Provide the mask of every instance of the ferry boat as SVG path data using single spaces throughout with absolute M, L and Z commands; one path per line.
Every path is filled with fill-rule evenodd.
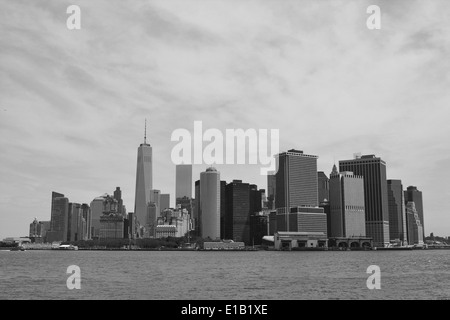
M 78 247 L 77 246 L 69 245 L 60 245 L 58 248 L 58 250 L 78 250 Z

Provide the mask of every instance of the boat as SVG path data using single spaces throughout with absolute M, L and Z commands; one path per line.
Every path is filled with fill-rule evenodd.
M 9 250 L 12 251 L 26 251 L 24 247 L 22 246 L 19 246 L 15 247 Z
M 57 248 L 60 250 L 78 250 L 78 247 L 73 245 L 61 245 Z

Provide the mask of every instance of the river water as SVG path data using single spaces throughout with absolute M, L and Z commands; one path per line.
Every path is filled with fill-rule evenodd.
M 450 250 L 377 251 L 289 252 L 264 251 L 244 252 L 120 251 L 30 251 L 21 252 L 0 251 L 0 299 L 167 299 L 202 300 L 219 299 L 223 300 L 248 299 L 254 300 L 341 299 L 450 299 Z M 369 275 L 366 269 L 373 264 L 380 267 L 381 289 L 369 290 L 366 284 Z M 68 290 L 66 282 L 70 275 L 66 273 L 70 265 L 80 266 L 81 289 Z

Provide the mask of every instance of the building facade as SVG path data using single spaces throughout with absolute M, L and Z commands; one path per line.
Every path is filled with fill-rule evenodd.
M 416 186 L 409 186 L 405 192 L 404 193 L 405 199 L 405 203 L 411 201 L 415 203 L 415 207 L 420 220 L 423 231 L 423 239 L 425 239 L 424 219 L 423 200 L 422 196 L 422 192 L 418 190 Z
M 200 205 L 199 218 L 201 222 L 201 235 L 203 238 L 220 239 L 220 173 L 215 168 L 211 167 L 200 173 Z
M 147 206 L 150 200 L 150 192 L 153 188 L 153 180 L 152 149 L 151 145 L 147 143 L 146 138 L 146 132 L 144 138 L 144 143 L 140 144 L 138 149 L 137 160 L 136 180 L 135 199 L 135 206 L 134 211 L 137 221 L 142 225 L 146 224 L 145 223 L 147 212 Z
M 318 201 L 317 156 L 304 154 L 302 151 L 292 149 L 279 154 L 277 158 L 278 170 L 276 174 L 276 188 L 275 201 L 276 209 L 283 208 L 287 208 L 299 206 L 307 206 L 318 207 Z
M 176 165 L 176 191 L 175 193 L 176 199 L 185 197 L 192 198 L 192 166 L 191 164 L 185 165 L 187 164 L 182 164 L 180 165 Z
M 398 240 L 403 243 L 407 243 L 407 231 L 406 212 L 404 196 L 403 188 L 401 180 L 394 180 L 392 179 L 387 181 L 388 193 L 389 219 L 390 241 Z
M 353 172 L 338 172 L 335 165 L 330 176 L 329 186 L 330 206 L 330 220 L 331 232 L 330 237 L 351 237 L 358 236 L 366 237 L 365 209 L 364 194 L 364 182 L 362 176 L 354 175 Z
M 339 161 L 339 172 L 348 171 L 352 172 L 356 175 L 362 176 L 364 180 L 364 199 L 366 214 L 366 236 L 373 238 L 374 246 L 384 246 L 388 245 L 390 241 L 389 232 L 389 218 L 386 171 L 386 164 L 382 159 L 378 158 L 374 155 L 357 156 L 356 159 Z

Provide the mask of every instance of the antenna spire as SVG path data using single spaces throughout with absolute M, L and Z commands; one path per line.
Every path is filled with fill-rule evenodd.
M 145 120 L 145 126 L 144 139 L 144 144 L 146 144 L 146 118 Z

